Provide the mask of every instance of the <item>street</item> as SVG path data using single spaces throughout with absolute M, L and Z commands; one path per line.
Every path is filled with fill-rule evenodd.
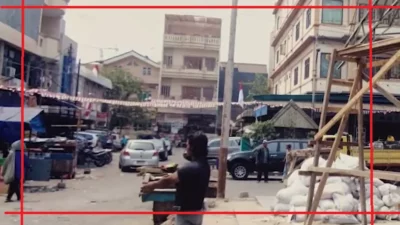
M 136 173 L 122 173 L 118 168 L 118 159 L 119 155 L 115 153 L 113 163 L 101 168 L 94 168 L 90 175 L 83 175 L 81 169 L 75 180 L 65 180 L 66 185 L 66 189 L 57 191 L 51 188 L 56 186 L 59 180 L 53 180 L 49 182 L 27 182 L 25 194 L 25 204 L 24 206 L 26 211 L 152 211 L 152 203 L 142 203 L 139 197 L 139 192 L 141 185 L 141 177 L 138 177 Z M 55 224 L 60 225 L 85 224 L 90 225 L 107 224 L 118 225 L 131 224 L 152 225 L 151 215 L 129 216 L 125 215 L 95 216 L 46 216 L 42 216 L 30 215 L 25 217 L 25 225 L 32 225 L 38 224 L 45 225 Z M 250 197 L 261 196 L 274 196 L 284 185 L 277 180 L 266 183 L 258 183 L 254 180 L 240 181 L 233 180 L 228 175 L 226 197 L 230 199 L 238 198 L 241 192 L 248 192 Z M 181 164 L 185 162 L 182 156 L 183 149 L 174 149 L 174 152 L 167 162 L 163 162 L 163 164 L 174 162 Z M 3 214 L 0 217 L 2 224 L 9 225 L 19 224 L 19 216 L 7 216 Z M 15 202 L 7 204 L 0 202 L 0 211 L 15 211 L 19 210 L 19 203 Z

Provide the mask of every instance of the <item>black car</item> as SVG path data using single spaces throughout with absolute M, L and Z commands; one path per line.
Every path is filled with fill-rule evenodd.
M 291 145 L 293 150 L 295 150 L 307 148 L 308 143 L 309 139 L 276 139 L 268 142 L 268 146 L 270 158 L 269 167 L 270 172 L 283 172 L 285 163 L 284 161 L 286 154 L 286 147 L 289 143 Z M 244 151 L 233 153 L 228 155 L 227 163 L 229 173 L 232 175 L 233 179 L 239 180 L 243 180 L 247 179 L 249 175 L 256 171 L 255 160 L 255 151 L 264 146 L 259 145 L 251 151 Z

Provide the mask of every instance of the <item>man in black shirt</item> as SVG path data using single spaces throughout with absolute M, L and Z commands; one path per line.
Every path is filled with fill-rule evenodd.
M 172 184 L 176 184 L 175 211 L 191 212 L 202 211 L 204 208 L 204 200 L 208 187 L 210 176 L 210 167 L 207 161 L 208 147 L 208 139 L 202 132 L 196 132 L 195 134 L 188 137 L 186 157 L 190 162 L 179 168 L 177 172 L 171 175 L 165 177 L 158 181 L 147 184 L 142 187 L 142 193 L 148 193 L 154 190 L 154 189 L 167 187 Z M 176 225 L 201 225 L 203 220 L 203 215 L 185 215 L 176 215 Z

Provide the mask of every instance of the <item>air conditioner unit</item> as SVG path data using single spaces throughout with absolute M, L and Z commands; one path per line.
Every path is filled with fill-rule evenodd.
M 12 67 L 6 67 L 4 76 L 9 77 L 15 77 L 16 73 L 16 69 Z

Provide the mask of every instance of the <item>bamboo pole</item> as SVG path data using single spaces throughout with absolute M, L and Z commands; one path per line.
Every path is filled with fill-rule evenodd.
M 327 131 L 335 125 L 344 115 L 348 113 L 351 109 L 364 94 L 368 92 L 369 88 L 369 86 L 364 86 L 358 93 L 354 95 L 342 109 L 321 129 L 318 132 L 315 136 L 315 140 L 321 139 L 327 132 Z M 400 50 L 393 55 L 390 59 L 379 71 L 373 78 L 371 82 L 373 86 L 390 70 L 399 59 L 400 57 Z

